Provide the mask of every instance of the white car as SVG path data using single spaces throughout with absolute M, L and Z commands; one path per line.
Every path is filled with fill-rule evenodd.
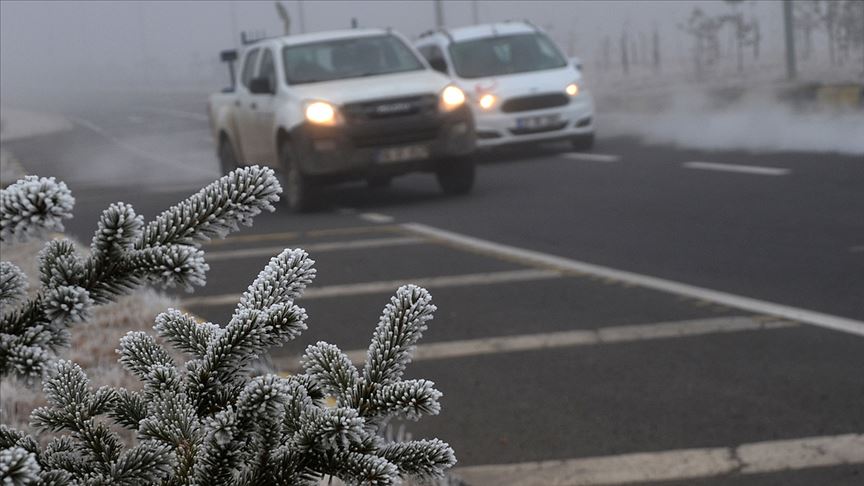
M 247 45 L 239 55 L 233 51 L 223 51 L 223 60 L 232 63 L 232 87 L 210 96 L 209 115 L 223 172 L 230 171 L 239 165 L 264 164 L 272 166 L 283 174 L 286 198 L 290 208 L 301 211 L 311 207 L 318 188 L 325 184 L 364 178 L 373 186 L 387 184 L 394 176 L 417 171 L 434 172 L 444 193 L 461 194 L 469 192 L 474 184 L 475 167 L 471 154 L 475 147 L 473 119 L 465 95 L 449 78 L 433 70 L 401 35 L 388 29 L 353 29 L 264 39 Z M 233 61 L 240 60 L 239 79 L 233 79 Z
M 489 147 L 513 143 L 569 139 L 578 149 L 587 149 L 593 145 L 595 125 L 594 120 L 594 102 L 584 82 L 581 72 L 541 30 L 529 23 L 520 21 L 480 25 L 434 31 L 422 35 L 414 44 L 433 68 L 450 76 L 458 86 L 466 92 L 475 118 L 478 146 Z

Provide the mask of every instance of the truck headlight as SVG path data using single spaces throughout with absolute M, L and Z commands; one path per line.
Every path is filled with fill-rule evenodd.
M 581 90 L 579 84 L 575 82 L 568 84 L 565 89 L 565 91 L 568 95 L 573 96 L 577 96 L 580 92 Z
M 478 101 L 479 106 L 484 110 L 488 110 L 492 108 L 495 104 L 497 100 L 496 96 L 490 93 L 488 93 L 481 96 Z
M 456 109 L 460 107 L 465 103 L 466 99 L 465 93 L 459 88 L 453 85 L 449 85 L 441 91 L 440 100 L 440 104 L 442 111 L 448 112 Z
M 341 122 L 341 118 L 335 106 L 325 101 L 315 101 L 307 103 L 304 111 L 306 120 L 314 124 L 331 126 L 339 124 Z

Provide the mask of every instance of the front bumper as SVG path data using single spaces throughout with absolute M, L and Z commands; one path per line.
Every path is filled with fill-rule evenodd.
M 448 113 L 437 113 L 433 115 L 397 116 L 384 119 L 356 121 L 346 120 L 344 124 L 334 127 L 321 126 L 303 123 L 292 132 L 292 143 L 302 171 L 307 175 L 343 179 L 360 178 L 378 175 L 396 175 L 421 170 L 434 170 L 439 160 L 470 154 L 475 150 L 476 142 L 473 118 L 469 108 L 466 106 Z M 389 147 L 425 146 L 428 153 L 426 158 L 398 162 L 378 163 L 378 154 Z
M 587 93 L 572 99 L 570 103 L 563 106 L 526 111 L 505 113 L 500 111 L 497 106 L 488 112 L 477 107 L 473 109 L 476 122 L 477 140 L 478 147 L 492 147 L 515 143 L 549 141 L 593 134 L 595 130 L 595 119 L 593 98 Z M 559 122 L 535 129 L 519 129 L 518 119 L 556 116 Z

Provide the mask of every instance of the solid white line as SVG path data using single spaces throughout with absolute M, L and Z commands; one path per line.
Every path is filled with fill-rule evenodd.
M 521 270 L 422 278 L 411 278 L 396 280 L 337 285 L 305 289 L 302 299 L 312 299 L 394 292 L 401 285 L 412 284 L 429 288 L 442 288 L 517 282 L 549 279 L 563 277 L 562 273 L 554 270 L 546 270 L 531 269 Z M 223 294 L 218 295 L 195 297 L 182 300 L 181 305 L 185 307 L 198 306 L 232 305 L 238 302 L 241 294 Z
M 394 217 L 386 215 L 377 213 L 363 213 L 358 216 L 364 220 L 375 223 L 390 223 L 394 221 Z
M 601 162 L 614 162 L 618 161 L 622 158 L 618 155 L 606 154 L 601 154 L 577 152 L 561 153 L 560 156 L 568 159 L 588 161 Z
M 173 109 L 165 108 L 141 107 L 137 108 L 137 110 L 160 114 L 199 121 L 208 121 L 208 117 L 204 114 Z
M 743 173 L 759 175 L 774 176 L 788 175 L 791 171 L 785 168 L 766 167 L 732 164 L 728 164 L 694 161 L 696 162 L 687 162 L 681 165 L 685 168 L 703 170 L 708 170 Z
M 796 323 L 787 321 L 771 321 L 767 322 L 751 317 L 722 317 L 702 319 L 621 326 L 614 326 L 591 329 L 474 339 L 433 343 L 416 346 L 413 361 L 443 359 L 567 347 L 595 345 L 647 340 L 679 338 L 691 336 L 782 328 L 796 326 Z M 364 363 L 367 355 L 366 349 L 345 352 L 353 363 Z M 289 368 L 299 363 L 299 356 L 288 361 Z
M 367 239 L 339 242 L 331 242 L 304 244 L 303 249 L 311 254 L 323 252 L 384 247 L 417 244 L 425 243 L 425 239 L 409 236 L 403 237 Z M 206 254 L 207 262 L 255 257 L 275 256 L 285 249 L 284 245 L 271 247 L 255 248 L 210 252 Z
M 647 453 L 636 453 L 611 456 L 512 464 L 475 466 L 456 468 L 455 473 L 469 484 L 492 484 L 500 486 L 587 486 L 642 483 L 752 474 L 864 463 L 864 433 L 759 442 L 731 447 L 677 450 Z
M 526 264 L 555 269 L 566 272 L 584 273 L 687 297 L 709 301 L 761 314 L 771 315 L 848 333 L 864 336 L 864 322 L 813 311 L 736 295 L 627 271 L 620 270 L 484 240 L 416 223 L 409 223 L 401 225 L 407 231 L 459 247 L 472 249 L 479 252 L 495 255 L 510 260 L 517 260 Z
M 340 236 L 364 234 L 377 233 L 392 233 L 398 230 L 401 234 L 401 227 L 397 225 L 385 226 L 373 226 L 362 226 L 348 227 L 314 230 L 310 230 L 303 232 L 287 232 L 255 234 L 230 236 L 220 240 L 211 240 L 204 243 L 205 246 L 212 246 L 227 245 L 241 243 L 254 243 L 266 241 L 275 241 L 294 240 L 302 237 L 317 238 L 331 236 Z

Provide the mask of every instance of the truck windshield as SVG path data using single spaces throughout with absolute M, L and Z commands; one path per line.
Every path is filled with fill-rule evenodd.
M 498 36 L 453 43 L 448 47 L 456 73 L 463 78 L 477 78 L 551 69 L 564 67 L 567 63 L 556 47 L 545 35 L 531 33 L 525 34 Z
M 409 48 L 398 38 L 392 35 L 342 39 L 284 47 L 282 51 L 286 77 L 288 84 L 301 84 L 419 70 L 426 69 Z

